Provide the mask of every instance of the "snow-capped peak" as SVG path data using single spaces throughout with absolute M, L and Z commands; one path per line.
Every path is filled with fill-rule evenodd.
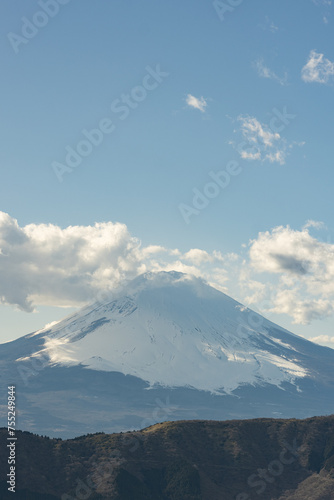
M 283 382 L 293 382 L 310 374 L 309 367 L 304 364 L 303 350 L 311 344 L 277 326 L 194 276 L 173 271 L 156 273 L 145 273 L 116 290 L 105 303 L 99 302 L 85 308 L 37 335 L 43 338 L 44 345 L 37 355 L 47 356 L 51 364 L 70 365 L 82 364 L 89 369 L 120 372 L 138 377 L 150 383 L 173 387 L 191 387 L 205 391 L 229 393 L 243 384 L 261 385 L 269 383 L 281 387 Z

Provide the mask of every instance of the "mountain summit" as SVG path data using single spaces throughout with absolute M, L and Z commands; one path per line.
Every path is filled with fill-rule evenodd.
M 103 404 L 117 412 L 119 423 L 122 415 L 127 417 L 145 415 L 150 394 L 154 401 L 159 397 L 175 399 L 178 409 L 173 417 L 184 418 L 198 416 L 206 418 L 228 417 L 259 416 L 259 409 L 263 410 L 262 416 L 308 416 L 318 413 L 333 413 L 334 363 L 334 350 L 314 344 L 283 329 L 194 276 L 173 272 L 145 273 L 118 289 L 105 301 L 92 304 L 52 326 L 0 346 L 0 360 L 4 375 L 13 363 L 25 386 L 23 390 L 30 420 L 38 405 L 48 414 L 61 393 L 69 405 L 66 415 L 57 418 L 65 420 L 60 428 L 66 427 L 66 419 L 72 422 L 73 418 L 68 416 L 69 409 L 78 404 L 88 415 L 96 410 L 93 392 L 97 382 L 101 384 L 97 391 L 103 393 Z M 110 425 L 105 429 L 103 423 L 110 419 L 106 410 L 104 416 L 98 415 L 99 426 L 95 430 L 110 430 Z M 136 395 L 143 394 L 139 409 L 132 397 L 135 386 Z M 74 418 L 81 421 L 77 413 Z
M 276 327 L 267 320 L 195 277 L 176 272 L 160 272 L 141 275 L 119 291 L 116 297 L 103 304 L 95 304 L 62 321 L 50 329 L 37 335 L 46 342 L 38 353 L 48 356 L 51 364 L 70 366 L 80 364 L 94 370 L 113 371 L 138 377 L 148 382 L 152 387 L 156 384 L 172 387 L 191 387 L 201 390 L 230 393 L 242 384 L 260 384 L 269 383 L 279 386 L 285 381 L 297 384 L 298 379 L 314 374 L 314 368 L 305 362 L 305 355 L 310 347 L 308 342 Z

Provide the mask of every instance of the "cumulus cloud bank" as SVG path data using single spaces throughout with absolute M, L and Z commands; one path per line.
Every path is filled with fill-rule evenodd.
M 32 312 L 37 305 L 70 306 L 80 306 L 95 300 L 105 291 L 109 291 L 126 279 L 131 279 L 146 271 L 180 271 L 204 278 L 213 286 L 267 315 L 271 313 L 287 314 L 296 323 L 305 324 L 334 314 L 334 244 L 320 241 L 310 234 L 310 230 L 320 230 L 324 225 L 315 221 L 307 221 L 302 230 L 294 230 L 289 227 L 280 226 L 262 233 L 249 243 L 248 250 L 242 249 L 239 255 L 234 253 L 224 255 L 218 251 L 208 252 L 197 247 L 185 252 L 156 245 L 143 246 L 138 238 L 131 235 L 125 224 L 109 222 L 97 223 L 93 226 L 70 226 L 64 229 L 52 224 L 30 224 L 21 228 L 16 220 L 6 213 L 0 212 L 0 299 L 2 303 L 14 305 L 25 311 Z
M 21 228 L 15 219 L 4 212 L 0 212 L 0 297 L 2 303 L 15 305 L 26 311 L 32 311 L 37 304 L 63 306 L 72 306 L 81 305 L 95 298 L 101 290 L 111 289 L 125 279 L 130 279 L 148 270 L 157 271 L 174 269 L 203 276 L 207 275 L 205 269 L 207 264 L 213 265 L 222 261 L 222 256 L 217 252 L 209 254 L 203 250 L 193 249 L 183 255 L 176 249 L 166 249 L 157 245 L 143 247 L 138 239 L 132 236 L 124 224 L 111 222 L 97 223 L 93 226 L 71 226 L 64 229 L 52 224 L 30 224 Z
M 1 274 L 0 293 L 2 302 L 18 305 L 22 310 L 31 311 L 34 303 L 60 305 L 72 305 L 84 303 L 93 295 L 95 290 L 107 283 L 114 284 L 127 273 L 140 271 L 140 263 L 137 257 L 140 245 L 137 239 L 132 237 L 124 224 L 107 222 L 85 227 L 81 226 L 73 226 L 63 229 L 51 224 L 31 224 L 21 228 L 15 219 L 0 211 L 0 270 Z
M 319 335 L 321 336 L 317 336 L 310 339 L 313 342 L 321 344 L 334 344 L 334 338 L 333 336 L 325 335 Z
M 280 226 L 258 235 L 257 239 L 251 242 L 249 255 L 250 259 L 250 264 L 255 271 L 269 273 L 278 275 L 279 281 L 271 295 L 272 306 L 271 311 L 279 313 L 285 313 L 292 317 L 295 323 L 307 324 L 313 320 L 332 315 L 334 311 L 334 243 L 319 241 L 308 232 L 310 227 L 319 229 L 322 225 L 314 221 L 308 221 L 300 231 L 294 230 L 289 227 Z

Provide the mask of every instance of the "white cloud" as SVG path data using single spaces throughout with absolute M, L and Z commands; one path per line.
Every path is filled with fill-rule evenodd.
M 208 262 L 212 261 L 212 256 L 209 255 L 206 251 L 199 249 L 192 249 L 184 255 L 184 259 L 193 263 L 199 265 L 204 262 Z
M 31 224 L 21 228 L 16 221 L 7 214 L 0 212 L 0 272 L 1 276 L 0 295 L 2 301 L 11 304 L 15 304 L 25 310 L 33 310 L 33 304 L 72 305 L 80 304 L 88 300 L 95 293 L 96 289 L 107 284 L 114 284 L 128 273 L 137 273 L 142 264 L 139 260 L 140 244 L 138 240 L 130 235 L 125 225 L 118 223 L 98 223 L 93 226 L 71 226 L 65 229 L 49 224 Z
M 207 262 L 211 263 L 218 262 L 224 262 L 227 258 L 231 259 L 234 254 L 229 254 L 224 258 L 220 252 L 215 251 L 211 254 L 203 250 L 195 248 L 197 249 L 192 249 L 187 252 L 182 256 L 184 260 L 192 262 L 193 264 L 200 265 Z
M 294 230 L 289 227 L 279 226 L 270 231 L 259 233 L 257 239 L 251 241 L 249 254 L 251 266 L 255 272 L 277 275 L 279 280 L 275 289 L 271 291 L 272 312 L 287 314 L 293 318 L 295 323 L 308 324 L 314 319 L 324 318 L 333 314 L 334 310 L 334 244 L 321 242 L 309 234 L 308 227 L 320 228 L 322 224 L 314 221 L 308 221 L 300 231 Z
M 26 311 L 32 311 L 35 305 L 74 306 L 81 305 L 95 299 L 101 291 L 110 289 L 125 279 L 129 279 L 149 270 L 177 270 L 187 272 L 210 279 L 210 267 L 221 263 L 224 257 L 218 252 L 209 253 L 199 249 L 191 249 L 183 255 L 178 249 L 167 249 L 158 245 L 142 246 L 139 240 L 131 235 L 124 224 L 111 222 L 97 223 L 93 226 L 70 226 L 64 229 L 52 224 L 31 224 L 21 228 L 17 221 L 4 212 L 0 212 L 0 302 L 15 305 Z
M 321 221 L 308 220 L 305 224 L 304 223 L 303 229 L 313 228 L 317 229 L 321 229 L 326 228 L 325 224 Z
M 334 344 L 334 336 L 324 335 L 320 335 L 309 339 L 313 342 L 323 345 Z M 334 347 L 332 346 L 331 346 L 332 348 Z
M 160 253 L 164 253 L 166 251 L 164 247 L 157 245 L 149 245 L 149 246 L 142 250 L 142 255 L 146 256 L 144 257 L 150 257 L 148 256 L 155 255 Z
M 242 132 L 245 137 L 251 142 L 257 143 L 261 140 L 265 147 L 272 147 L 274 142 L 280 139 L 279 133 L 275 133 L 270 130 L 267 126 L 263 125 L 255 118 L 250 117 L 246 116 L 240 116 L 237 120 L 241 121 L 242 127 Z
M 293 322 L 296 324 L 308 324 L 315 320 L 324 318 L 332 315 L 334 311 L 333 305 L 330 300 L 317 299 L 312 300 L 298 297 L 299 288 L 291 289 L 278 290 L 275 298 L 273 307 L 269 311 L 280 314 L 286 314 L 293 318 Z
M 330 12 L 330 8 L 332 4 L 332 0 L 312 0 L 313 3 L 318 6 L 323 7 L 324 7 L 322 14 L 323 14 L 323 18 L 322 19 L 324 24 L 328 24 L 329 22 Z
M 241 158 L 247 160 L 261 160 L 261 153 L 259 150 L 255 151 L 256 152 L 250 150 L 246 151 L 242 150 L 240 154 Z
M 249 147 L 246 147 L 244 141 L 240 143 L 237 148 L 242 159 L 253 160 L 268 161 L 272 163 L 276 162 L 280 164 L 284 164 L 286 159 L 287 151 L 288 147 L 285 139 L 281 137 L 278 132 L 273 132 L 268 125 L 261 123 L 254 117 L 240 115 L 237 120 L 241 123 L 241 132 L 242 136 L 247 142 Z
M 187 105 L 191 107 L 199 110 L 204 113 L 207 110 L 205 109 L 207 106 L 207 101 L 203 96 L 199 98 L 197 98 L 194 96 L 190 94 L 188 94 L 186 100 Z
M 277 149 L 276 151 L 272 152 L 268 152 L 265 158 L 266 160 L 267 158 L 269 162 L 274 163 L 274 162 L 278 163 L 282 165 L 285 164 L 286 156 L 286 154 L 284 149 Z
M 332 0 L 312 0 L 315 5 L 321 5 L 330 6 L 332 4 Z
M 254 64 L 255 67 L 260 77 L 269 79 L 277 81 L 282 86 L 287 84 L 287 73 L 284 74 L 284 77 L 279 77 L 275 72 L 271 70 L 266 66 L 265 65 L 263 59 L 258 59 Z
M 306 64 L 302 69 L 301 75 L 303 82 L 313 82 L 325 84 L 329 83 L 332 79 L 334 75 L 334 63 L 324 57 L 324 54 L 318 53 L 314 50 L 312 50 L 309 55 L 309 58 Z
M 303 324 L 332 315 L 334 311 L 334 244 L 321 242 L 309 234 L 309 228 L 323 229 L 323 225 L 316 221 L 308 221 L 300 231 L 281 226 L 258 235 L 249 245 L 248 254 L 245 247 L 238 253 L 223 254 L 218 251 L 208 252 L 197 247 L 184 252 L 155 245 L 143 246 L 138 239 L 131 235 L 124 224 L 108 222 L 97 223 L 93 226 L 70 226 L 63 229 L 53 224 L 32 224 L 22 227 L 8 214 L 0 212 L 0 302 L 15 305 L 26 311 L 32 311 L 36 305 L 71 306 L 80 306 L 95 300 L 124 280 L 133 278 L 146 271 L 180 271 L 204 278 L 212 285 L 243 303 L 265 313 L 288 314 L 294 322 Z

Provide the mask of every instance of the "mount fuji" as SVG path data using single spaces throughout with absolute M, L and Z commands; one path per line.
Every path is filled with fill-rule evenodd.
M 283 329 L 194 276 L 173 272 L 146 273 L 117 289 L 106 300 L 92 304 L 52 326 L 4 344 L 0 345 L 0 382 L 4 391 L 8 385 L 16 384 L 19 429 L 53 436 L 70 437 L 89 432 L 118 432 L 147 426 L 163 420 L 198 419 L 218 419 L 264 417 L 306 417 L 334 413 L 334 350 L 314 344 Z M 5 423 L 6 409 L 0 406 L 1 418 Z

